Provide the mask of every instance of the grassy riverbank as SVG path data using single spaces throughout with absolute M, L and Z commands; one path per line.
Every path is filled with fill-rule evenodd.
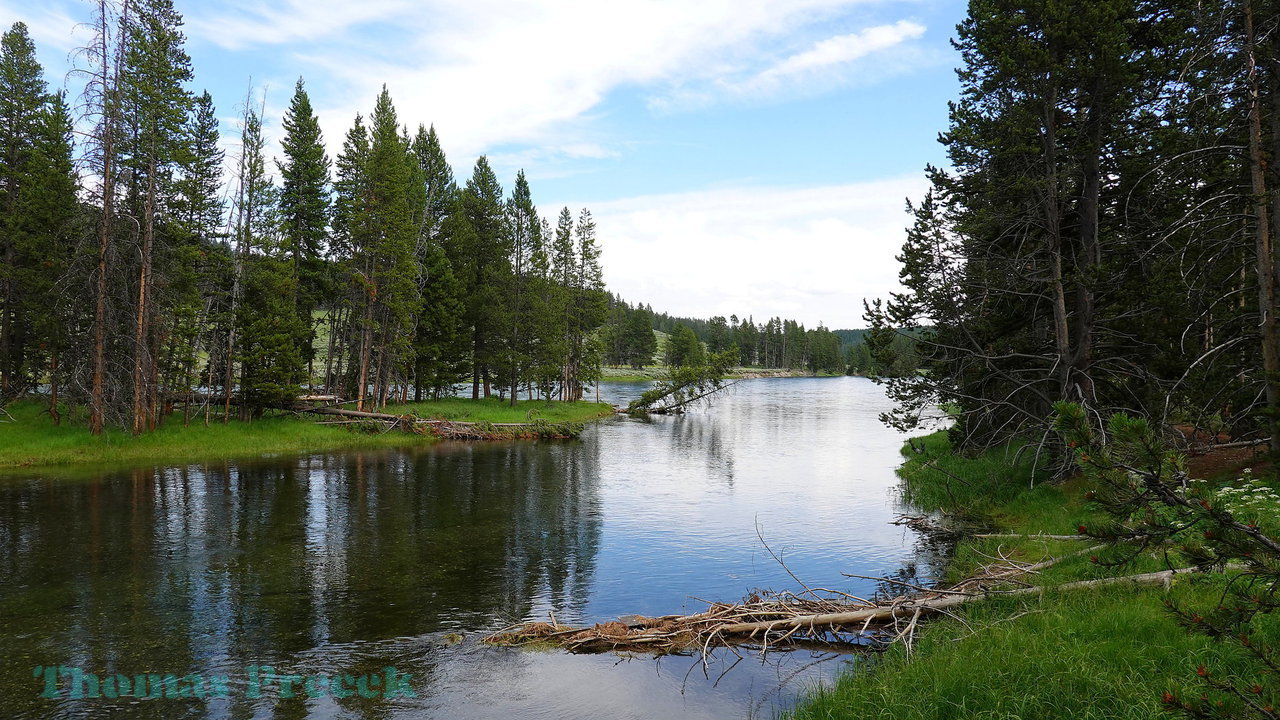
M 571 422 L 580 423 L 612 415 L 614 411 L 610 404 L 581 401 L 572 403 L 535 401 L 519 401 L 513 406 L 508 402 L 494 397 L 476 400 L 455 397 L 423 402 L 389 406 L 381 412 L 396 414 L 412 414 L 429 419 L 443 419 L 461 422 L 520 423 L 542 420 L 553 423 Z
M 68 413 L 60 426 L 53 426 L 41 402 L 18 402 L 6 407 L 13 420 L 0 416 L 0 465 L 0 470 L 37 466 L 118 465 L 209 460 L 265 454 L 415 446 L 430 442 L 429 438 L 395 431 L 384 433 L 357 432 L 342 426 L 318 425 L 313 418 L 287 414 L 271 415 L 252 422 L 232 421 L 224 425 L 217 417 L 206 428 L 201 417 L 193 417 L 189 426 L 184 427 L 181 413 L 175 413 L 157 430 L 135 438 L 127 431 L 109 428 L 100 438 L 90 435 L 83 413 Z M 585 422 L 612 414 L 609 405 L 590 403 L 567 403 L 519 402 L 514 408 L 494 398 L 478 401 L 450 398 L 389 408 L 389 412 L 469 422 L 513 423 L 541 419 L 551 422 Z
M 1251 668 L 1235 649 L 1179 628 L 1164 605 L 1164 599 L 1209 607 L 1222 590 L 1221 578 L 1180 578 L 1170 589 L 1117 586 L 1047 592 L 1042 595 L 994 599 L 968 604 L 952 617 L 929 622 L 910 655 L 899 645 L 841 678 L 834 686 L 819 691 L 793 713 L 793 718 L 892 718 L 899 720 L 934 718 L 1083 718 L 1136 720 L 1170 717 L 1161 705 L 1164 692 L 1198 692 L 1196 669 L 1202 665 L 1219 677 L 1240 674 L 1247 679 Z M 905 451 L 909 458 L 902 471 L 905 495 L 923 509 L 946 511 L 995 528 L 991 532 L 1074 534 L 1077 526 L 1101 519 L 1084 499 L 1089 481 L 1031 485 L 1029 457 L 1015 464 L 1013 452 L 994 451 L 968 460 L 951 454 L 943 433 L 914 441 L 923 452 Z M 968 539 L 961 541 L 948 572 L 950 580 L 966 576 L 978 566 L 1001 556 L 1032 562 L 1089 549 L 1089 541 L 1055 541 L 1008 538 Z M 1056 564 L 1030 581 L 1042 585 L 1163 569 L 1161 559 L 1148 556 L 1119 571 L 1090 563 L 1088 551 Z M 1280 636 L 1273 625 L 1264 631 L 1274 643 Z

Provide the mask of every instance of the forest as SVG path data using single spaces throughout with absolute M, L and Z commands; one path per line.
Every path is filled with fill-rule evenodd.
M 868 351 L 884 366 L 901 361 L 903 336 L 914 338 L 914 371 L 882 378 L 894 405 L 881 419 L 907 431 L 940 406 L 955 420 L 948 430 L 911 443 L 903 469 L 905 495 L 917 508 L 982 519 L 1005 533 L 972 535 L 963 541 L 952 571 L 996 558 L 1037 559 L 1036 570 L 1076 557 L 1079 565 L 1058 569 L 1057 582 L 1087 580 L 1150 569 L 1192 571 L 1201 575 L 1158 592 L 1047 598 L 1056 628 L 1024 624 L 1004 637 L 984 636 L 985 647 L 933 646 L 934 660 L 1008 656 L 1016 666 L 941 692 L 995 706 L 1014 697 L 1035 716 L 1072 715 L 1087 706 L 1099 717 L 1277 717 L 1278 510 L 1276 437 L 1280 437 L 1280 336 L 1278 330 L 1276 226 L 1280 199 L 1280 4 L 1252 0 L 1035 3 L 973 0 L 955 38 L 960 91 L 941 139 L 949 164 L 926 168 L 931 190 L 908 205 L 912 222 L 900 254 L 902 292 L 866 305 Z M 887 704 L 903 716 L 924 683 L 915 682 L 896 701 L 869 683 L 839 700 L 840 712 L 811 715 L 862 717 Z M 1019 672 L 1024 678 L 1073 677 L 1086 692 L 1038 691 L 1037 682 L 1004 683 Z M 1081 552 L 1035 546 L 1047 535 L 1058 537 L 1099 543 Z M 981 634 L 1029 613 L 1007 604 Z M 1193 638 L 1150 639 L 1179 626 Z M 1106 637 L 1089 633 L 1130 613 Z M 1135 685 L 1143 689 L 1133 700 L 1109 703 Z M 875 682 L 907 676 L 905 662 Z M 1037 644 L 1046 637 L 1068 638 L 1063 647 Z M 1078 647 L 1087 647 L 1079 662 L 1062 661 Z M 977 612 L 961 622 L 983 623 Z
M 674 317 L 666 313 L 655 313 L 650 305 L 638 303 L 634 306 L 609 292 L 605 324 L 601 335 L 605 362 L 611 365 L 638 368 L 650 363 L 658 349 L 653 330 L 672 336 L 662 361 L 669 365 L 681 365 L 691 353 L 695 359 L 703 352 L 714 354 L 732 350 L 740 366 L 776 369 L 793 369 L 840 374 L 847 370 L 849 351 L 839 333 L 854 333 L 858 331 L 832 331 L 822 326 L 808 330 L 798 321 L 776 317 L 757 324 L 752 317 L 714 316 L 709 319 Z
M 1280 201 L 1280 32 L 1280 8 L 1273 3 L 1210 2 L 1026 4 L 976 0 L 957 32 L 959 99 L 950 105 L 950 126 L 940 135 L 950 163 L 926 169 L 932 189 L 909 206 L 912 223 L 900 255 L 903 292 L 867 306 L 868 343 L 883 364 L 893 364 L 896 332 L 917 335 L 918 372 L 891 377 L 887 387 L 899 406 L 887 419 L 906 429 L 939 402 L 957 409 L 952 439 L 959 447 L 981 450 L 1021 437 L 1056 443 L 1049 427 L 1057 401 L 1078 402 L 1096 419 L 1121 411 L 1150 418 L 1155 426 L 1183 425 L 1237 438 L 1272 438 L 1280 419 L 1280 361 L 1277 326 L 1275 223 Z
M 156 428 L 175 403 L 201 404 L 204 419 L 251 418 L 307 393 L 356 397 L 358 411 L 450 392 L 455 384 L 470 383 L 472 397 L 526 393 L 575 401 L 598 372 L 601 348 L 595 336 L 608 308 L 591 211 L 562 209 L 553 222 L 539 214 L 522 171 L 507 194 L 483 155 L 464 184 L 456 181 L 434 128 L 402 123 L 385 86 L 368 115 L 355 117 L 332 161 L 301 78 L 283 116 L 282 158 L 267 159 L 261 119 L 265 100 L 245 92 L 235 157 L 225 157 L 213 98 L 188 88 L 193 75 L 179 16 L 169 0 L 96 4 L 92 42 L 78 53 L 73 75 L 84 82 L 84 95 L 73 100 L 48 88 L 25 24 L 17 23 L 0 40 L 0 364 L 0 404 L 42 388 L 55 425 L 66 405 L 88 408 L 90 427 L 123 426 L 137 434 Z

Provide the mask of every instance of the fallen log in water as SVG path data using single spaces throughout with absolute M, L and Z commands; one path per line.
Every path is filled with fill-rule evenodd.
M 1143 585 L 1168 584 L 1175 575 L 1198 572 L 1194 567 L 1126 576 L 1072 582 L 1054 586 L 1029 586 L 1003 590 L 987 589 L 988 584 L 1040 570 L 1070 555 L 1030 565 L 994 567 L 947 590 L 916 588 L 921 592 L 874 602 L 844 594 L 840 601 L 817 597 L 821 589 L 806 590 L 812 599 L 788 593 L 750 596 L 740 604 L 713 603 L 707 611 L 691 615 L 629 618 L 578 628 L 545 622 L 525 623 L 496 632 L 483 641 L 501 646 L 549 645 L 580 653 L 631 651 L 662 653 L 702 651 L 715 647 L 753 645 L 762 649 L 786 647 L 797 640 L 809 645 L 878 647 L 902 639 L 909 649 L 918 619 L 923 615 L 942 613 L 962 605 L 992 597 L 1036 594 L 1049 590 L 1072 590 L 1124 583 Z
M 977 593 L 962 593 L 935 598 L 912 600 L 886 606 L 840 613 L 806 616 L 781 620 L 731 624 L 718 628 L 721 633 L 750 633 L 802 627 L 845 625 L 856 623 L 881 623 L 898 619 L 904 619 L 927 612 L 937 612 L 966 603 L 991 597 L 1041 593 L 1048 589 L 1065 590 L 1095 587 L 1105 585 L 1127 583 L 1146 585 L 1157 584 L 1168 584 L 1176 574 L 1187 574 L 1197 571 L 1192 569 L 1170 570 L 1127 576 L 1071 582 L 1047 588 L 1043 586 L 1027 587 L 1001 591 L 988 591 Z

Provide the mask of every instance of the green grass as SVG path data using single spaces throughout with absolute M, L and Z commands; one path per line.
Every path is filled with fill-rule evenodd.
M 433 442 L 427 437 L 398 432 L 378 433 L 358 432 L 343 426 L 317 424 L 314 419 L 284 414 L 267 416 L 252 422 L 232 421 L 224 425 L 217 414 L 207 428 L 201 416 L 193 416 L 189 427 L 183 427 L 181 412 L 170 416 L 156 431 L 135 437 L 125 430 L 109 429 L 98 438 L 89 434 L 83 413 L 68 413 L 60 426 L 53 426 L 41 402 L 22 401 L 6 407 L 14 421 L 0 422 L 0 470 L 46 466 L 90 465 L 100 467 L 211 460 L 268 454 L 420 446 Z M 494 399 L 478 401 L 453 399 L 387 409 L 394 412 L 408 412 L 411 407 L 424 417 L 442 417 L 461 421 L 524 422 L 541 417 L 551 422 L 582 422 L 611 413 L 610 406 L 593 403 L 554 404 L 548 408 L 544 403 L 520 403 L 514 409 Z
M 511 406 L 509 401 L 492 397 L 487 399 L 451 398 L 400 405 L 389 405 L 383 412 L 395 414 L 414 414 L 422 418 L 441 419 L 463 422 L 526 423 L 541 419 L 551 423 L 573 422 L 580 423 L 612 415 L 614 411 L 612 406 L 606 403 L 582 402 L 571 403 L 519 400 L 515 406 Z
M 629 367 L 612 367 L 608 366 L 602 367 L 602 381 L 631 382 L 651 381 L 660 379 L 667 369 L 666 365 L 651 365 L 638 369 Z
M 1256 670 L 1237 649 L 1188 632 L 1177 626 L 1163 603 L 1168 598 L 1193 607 L 1212 607 L 1222 590 L 1222 577 L 1179 577 L 1171 590 L 1115 586 L 992 599 L 965 605 L 952 617 L 926 623 L 909 658 L 901 645 L 861 662 L 832 686 L 821 688 L 791 714 L 794 719 L 1053 718 L 1061 717 L 1130 720 L 1170 717 L 1160 701 L 1164 693 L 1200 694 L 1196 668 L 1203 664 L 1217 675 L 1252 679 Z M 904 495 L 929 510 L 958 512 L 973 523 L 1009 533 L 1075 534 L 1077 525 L 1098 521 L 1100 514 L 1083 499 L 1090 486 L 1083 478 L 1060 484 L 1032 480 L 1031 462 L 1026 453 L 1016 461 L 1016 448 L 1002 448 L 968 458 L 952 454 L 944 433 L 914 440 L 921 452 L 904 448 L 908 460 L 901 471 Z M 995 557 L 1007 556 L 1027 563 L 1089 549 L 1088 541 L 1051 541 L 1042 539 L 968 538 L 958 545 L 946 575 L 958 580 Z M 1150 554 L 1121 569 L 1101 567 L 1086 552 L 1051 566 L 1032 581 L 1049 587 L 1065 582 L 1164 569 L 1162 558 Z M 1264 642 L 1280 642 L 1280 627 L 1274 621 L 1259 630 Z
M 943 511 L 983 526 L 1019 528 L 1019 532 L 1063 534 L 1071 532 L 1092 514 L 1072 498 L 1084 494 L 1079 482 L 1049 483 L 1045 459 L 1036 460 L 1034 447 L 1012 444 L 967 457 L 952 453 L 946 431 L 911 440 L 902 450 L 907 459 L 901 469 L 903 499 L 915 507 L 928 511 Z
M 1242 671 L 1247 666 L 1239 655 L 1203 636 L 1189 634 L 1172 622 L 1162 604 L 1164 592 L 1110 586 L 1087 591 L 1067 591 L 1034 598 L 987 601 L 971 605 L 962 613 L 965 624 L 952 620 L 934 622 L 924 631 L 910 659 L 900 646 L 869 662 L 870 667 L 844 675 L 834 686 L 821 690 L 792 716 L 798 720 L 825 718 L 891 719 L 1053 718 L 1147 720 L 1171 717 L 1160 705 L 1163 692 L 1179 693 L 1196 679 L 1196 668 L 1203 664 L 1217 675 Z M 1204 582 L 1182 581 L 1173 588 L 1172 595 L 1187 602 L 1202 602 L 1215 586 Z

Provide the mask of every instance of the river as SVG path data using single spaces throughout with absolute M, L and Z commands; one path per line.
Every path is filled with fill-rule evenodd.
M 682 416 L 607 420 L 590 426 L 579 441 L 443 444 L 418 450 L 318 454 L 97 473 L 47 471 L 0 476 L 0 716 L 23 718 L 117 717 L 170 718 L 770 718 L 858 657 L 804 651 L 737 656 L 720 650 L 705 664 L 697 658 L 598 655 L 492 648 L 478 642 L 485 632 L 528 618 L 587 624 L 629 614 L 653 615 L 700 610 L 706 600 L 738 600 L 754 588 L 799 589 L 787 569 L 808 584 L 866 595 L 876 583 L 845 576 L 928 574 L 930 560 L 911 531 L 891 524 L 902 436 L 877 422 L 889 403 L 878 386 L 861 378 L 792 378 L 742 381 L 708 407 Z M 639 393 L 641 385 L 607 384 L 605 398 L 618 402 Z M 293 698 L 267 675 L 299 676 Z M 358 688 L 369 694 L 335 698 L 334 688 Z M 785 561 L 785 569 L 764 548 L 761 538 Z M 153 675 L 144 693 L 137 676 Z

